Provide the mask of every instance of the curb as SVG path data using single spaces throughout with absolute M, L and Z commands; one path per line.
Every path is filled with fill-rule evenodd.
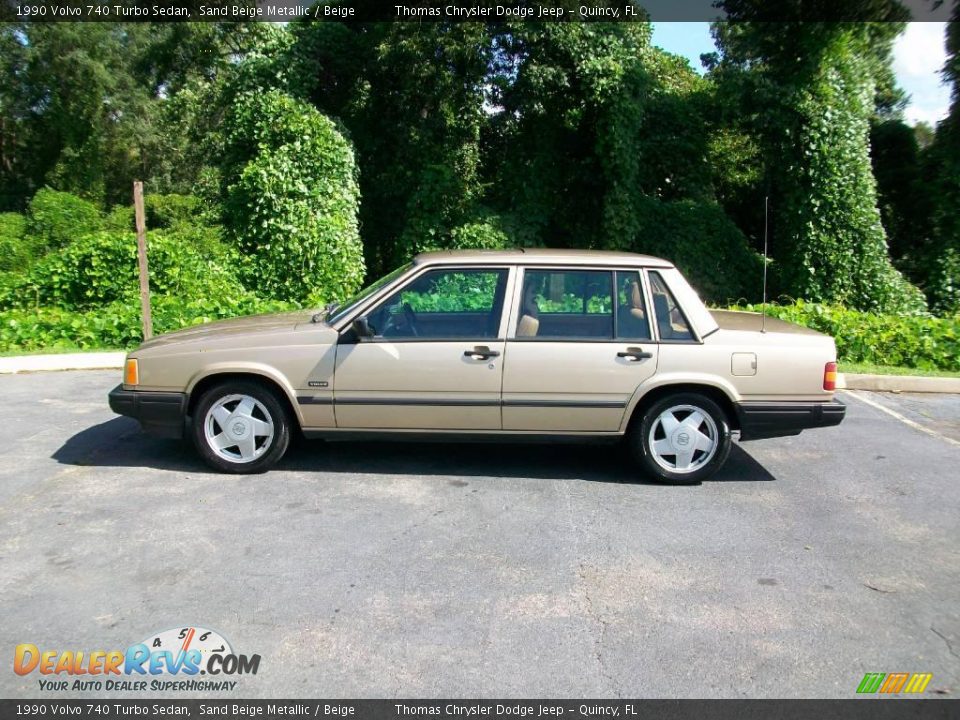
M 960 378 L 887 375 L 861 374 L 839 374 L 837 388 L 842 389 L 886 392 L 941 393 L 949 393 L 956 394 L 960 393 Z
M 10 374 L 30 372 L 77 370 L 112 369 L 122 369 L 126 356 L 126 352 L 101 352 L 97 353 L 78 353 L 4 357 L 0 357 L 0 374 Z

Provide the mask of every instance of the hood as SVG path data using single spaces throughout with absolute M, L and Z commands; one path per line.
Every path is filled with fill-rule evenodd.
M 297 311 L 240 317 L 206 323 L 163 334 L 141 344 L 138 351 L 180 342 L 220 338 L 257 332 L 292 330 L 299 324 L 310 321 L 314 311 Z

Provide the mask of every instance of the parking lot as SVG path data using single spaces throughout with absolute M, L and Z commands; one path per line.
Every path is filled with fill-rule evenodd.
M 497 445 L 306 443 L 293 449 L 279 470 L 251 478 L 211 474 L 185 443 L 144 437 L 133 421 L 112 415 L 105 401 L 117 371 L 0 376 L 6 414 L 0 468 L 0 629 L 8 664 L 16 642 L 52 649 L 121 650 L 165 629 L 195 625 L 218 630 L 238 652 L 262 655 L 258 674 L 239 678 L 237 690 L 216 697 L 781 697 L 852 697 L 865 672 L 932 672 L 926 695 L 957 697 L 960 683 L 960 396 L 841 395 L 849 409 L 843 426 L 735 446 L 725 470 L 699 487 L 669 487 L 641 482 L 618 448 Z M 38 673 L 20 678 L 7 665 L 0 673 L 0 697 L 103 697 L 103 692 L 45 695 L 37 689 Z

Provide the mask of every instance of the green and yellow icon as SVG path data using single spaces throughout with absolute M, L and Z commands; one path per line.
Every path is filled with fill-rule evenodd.
M 857 694 L 870 694 L 877 693 L 888 694 L 909 693 L 914 694 L 923 692 L 933 677 L 931 673 L 866 673 L 857 689 Z

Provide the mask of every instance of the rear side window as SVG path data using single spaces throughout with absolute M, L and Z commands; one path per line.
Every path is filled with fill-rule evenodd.
M 654 312 L 661 341 L 662 340 L 692 340 L 693 336 L 688 322 L 679 307 L 675 298 L 658 272 L 650 272 L 649 276 L 654 306 Z
M 613 273 L 609 271 L 579 270 L 526 270 L 524 274 L 520 309 L 516 330 L 516 337 L 522 339 L 612 339 L 614 330 L 613 323 Z

